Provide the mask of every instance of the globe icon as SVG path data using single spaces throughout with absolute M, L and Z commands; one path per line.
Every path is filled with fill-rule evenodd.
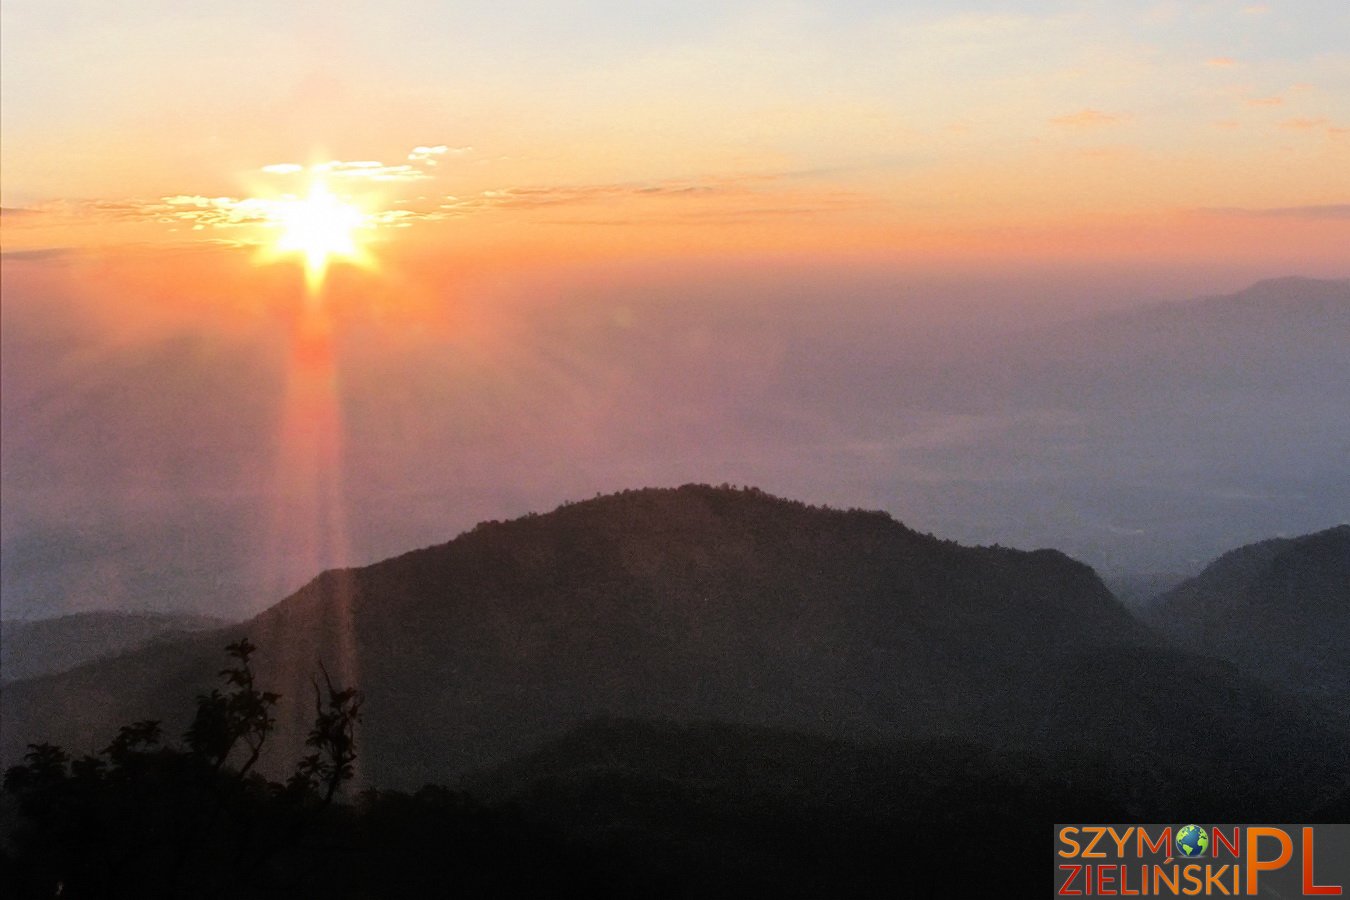
M 1178 830 L 1175 840 L 1176 847 L 1181 855 L 1187 857 L 1197 857 L 1206 854 L 1209 842 L 1209 838 L 1205 828 L 1192 824 L 1184 826 Z

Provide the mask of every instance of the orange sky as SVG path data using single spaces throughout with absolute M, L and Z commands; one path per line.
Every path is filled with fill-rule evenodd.
M 1068 2 L 915 4 L 900 12 L 869 4 L 655 4 L 638 16 L 601 1 L 562 14 L 537 4 L 455 5 L 412 2 L 364 10 L 241 4 L 205 12 L 162 2 L 118 5 L 116 15 L 96 4 L 17 1 L 4 6 L 4 251 L 214 243 L 251 249 L 277 241 L 264 201 L 304 193 L 316 177 L 371 217 L 359 236 L 378 252 L 453 254 L 476 266 L 556 259 L 809 254 L 827 260 L 960 261 L 1229 261 L 1309 274 L 1341 273 L 1350 227 L 1350 56 L 1336 36 L 1350 33 L 1350 12 L 1336 0 L 1296 5 Z

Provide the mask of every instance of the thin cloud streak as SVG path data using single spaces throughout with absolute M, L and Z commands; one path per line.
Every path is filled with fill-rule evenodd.
M 536 186 L 487 190 L 468 197 L 449 195 L 441 208 L 453 211 L 474 211 L 486 209 L 532 209 L 551 206 L 587 204 L 621 198 L 648 198 L 704 196 L 746 196 L 756 192 L 737 180 L 704 182 L 671 182 L 652 184 L 627 184 L 623 183 L 571 186 Z
M 436 168 L 443 157 L 463 155 L 472 151 L 472 146 L 454 147 L 444 144 L 416 146 L 406 154 L 407 163 L 387 164 L 380 160 L 330 160 L 307 166 L 291 162 L 274 163 L 262 166 L 260 171 L 269 175 L 293 175 L 308 171 L 318 175 L 345 179 L 368 180 L 378 182 L 403 181 L 418 181 L 433 178 L 434 174 L 427 170 Z
M 1116 124 L 1124 121 L 1121 116 L 1110 114 L 1094 109 L 1084 109 L 1074 113 L 1056 117 L 1049 120 L 1051 124 L 1068 127 L 1096 127 Z
M 1292 218 L 1314 220 L 1333 220 L 1350 219 L 1350 203 L 1343 204 L 1321 204 L 1286 207 L 1260 208 L 1219 207 L 1199 210 L 1208 215 L 1272 218 Z
M 352 161 L 333 160 L 312 167 L 316 173 L 347 179 L 367 179 L 373 181 L 415 181 L 428 179 L 433 176 L 423 170 L 407 164 L 389 165 L 374 160 Z
M 552 219 L 544 224 L 610 224 L 731 223 L 776 216 L 805 215 L 859 208 L 871 202 L 865 195 L 844 191 L 813 192 L 782 187 L 789 175 L 742 175 L 689 180 L 577 185 L 540 185 L 494 188 L 467 195 L 435 195 L 425 201 L 435 206 L 417 208 L 404 205 L 369 210 L 366 223 L 375 228 L 408 228 L 418 224 L 500 212 L 528 213 L 553 209 L 623 209 L 622 213 L 572 216 Z M 275 222 L 276 205 L 292 196 L 287 193 L 276 198 L 217 196 L 184 193 L 148 200 L 59 201 L 36 208 L 6 210 L 4 214 L 34 225 L 44 222 L 119 223 L 150 223 L 199 232 L 267 226 Z M 311 168 L 325 176 L 377 182 L 411 180 L 408 166 L 390 167 L 376 161 L 322 163 Z M 292 164 L 274 164 L 269 167 L 279 174 Z M 716 204 L 694 207 L 694 202 Z M 418 172 L 418 180 L 431 177 Z
M 1325 117 L 1297 117 L 1285 121 L 1281 123 L 1281 127 L 1293 130 L 1316 130 L 1330 127 L 1331 123 Z

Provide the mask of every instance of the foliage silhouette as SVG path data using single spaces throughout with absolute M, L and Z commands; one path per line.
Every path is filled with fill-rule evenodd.
M 276 725 L 272 712 L 280 697 L 277 693 L 257 690 L 250 662 L 256 647 L 245 638 L 226 646 L 226 654 L 237 663 L 219 673 L 234 690 L 224 694 L 217 688 L 207 694 L 198 696 L 196 717 L 184 737 L 191 752 L 206 761 L 215 771 L 221 768 L 238 745 L 246 746 L 248 755 L 237 771 L 240 778 L 245 776 L 257 762 L 266 739 Z
M 267 892 L 289 876 L 277 861 L 294 854 L 354 771 L 356 727 L 360 719 L 361 693 L 353 688 L 337 688 L 322 668 L 328 701 L 319 704 L 309 743 L 315 752 L 300 760 L 286 783 L 270 781 L 255 770 L 275 721 L 273 710 L 281 697 L 258 687 L 250 661 L 257 648 L 245 638 L 225 648 L 231 664 L 219 672 L 226 686 L 198 696 L 196 713 L 180 747 L 165 745 L 160 721 L 147 720 L 125 725 L 98 755 L 72 760 L 59 746 L 31 744 L 24 763 L 10 768 L 3 776 L 7 810 L 17 811 L 17 824 L 9 828 L 3 880 L 9 896 L 60 897 L 250 896 Z
M 196 713 L 179 746 L 165 746 L 161 722 L 149 720 L 124 725 L 100 753 L 75 759 L 52 743 L 30 744 L 23 763 L 6 770 L 0 802 L 0 894 L 17 898 L 368 898 L 398 895 L 421 896 L 453 885 L 471 895 L 556 897 L 559 892 L 598 897 L 652 895 L 652 885 L 601 863 L 592 850 L 560 838 L 554 829 L 529 822 L 515 806 L 489 808 L 461 793 L 430 785 L 414 794 L 369 790 L 345 804 L 336 801 L 354 778 L 363 693 L 335 683 L 322 663 L 314 679 L 314 719 L 305 745 L 311 750 L 282 782 L 263 777 L 257 764 L 276 723 L 274 712 L 280 695 L 258 687 L 250 660 L 258 648 L 243 639 L 225 649 L 231 663 L 220 672 L 225 688 L 198 695 Z
M 361 692 L 351 688 L 341 689 L 335 687 L 325 667 L 319 663 L 324 682 L 322 694 L 317 680 L 313 679 L 315 714 L 314 724 L 306 739 L 306 746 L 315 748 L 315 752 L 304 757 L 298 764 L 287 786 L 302 792 L 321 792 L 324 803 L 329 803 L 341 785 L 354 777 L 355 749 L 355 729 L 363 699 Z

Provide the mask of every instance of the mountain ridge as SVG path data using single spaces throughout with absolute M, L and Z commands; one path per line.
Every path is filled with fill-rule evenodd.
M 187 701 L 180 693 L 209 686 L 221 644 L 246 634 L 258 647 L 259 681 L 277 686 L 292 704 L 278 716 L 286 735 L 276 744 L 294 752 L 304 719 L 309 674 L 318 660 L 367 692 L 367 773 L 375 783 L 433 781 L 510 757 L 594 714 L 635 715 L 680 721 L 718 719 L 838 732 L 987 731 L 1005 717 L 1018 680 L 1062 644 L 1152 644 L 1155 639 L 1117 603 L 1090 568 L 1058 552 L 967 547 L 913 531 L 884 513 L 820 509 L 753 491 L 692 485 L 617 493 L 504 523 L 486 522 L 454 539 L 358 569 L 330 570 L 251 621 L 11 688 L 4 693 L 7 760 L 19 752 L 10 735 L 52 730 L 61 742 L 88 740 L 91 722 L 71 730 L 51 710 L 93 708 L 111 722 L 171 717 Z
M 1248 817 L 1293 816 L 1331 803 L 1348 787 L 1335 750 L 1348 742 L 1346 722 L 1315 702 L 1250 679 L 1235 663 L 1174 648 L 1123 608 L 1090 568 L 1058 551 L 970 547 L 917 532 L 883 513 L 812 507 L 752 490 L 690 485 L 621 492 L 504 522 L 485 522 L 458 537 L 362 568 L 329 570 L 249 622 L 156 645 L 54 676 L 11 684 L 0 695 L 3 761 L 16 760 L 25 742 L 48 739 L 77 752 L 97 749 L 121 723 L 160 718 L 171 736 L 186 726 L 190 695 L 213 686 L 223 644 L 246 636 L 260 648 L 255 660 L 257 682 L 283 694 L 262 769 L 279 774 L 299 755 L 311 715 L 312 677 L 318 665 L 366 693 L 358 767 L 360 785 L 409 789 L 425 783 L 446 784 L 523 759 L 592 720 L 645 721 L 637 730 L 688 729 L 697 746 L 714 722 L 745 735 L 782 735 L 784 753 L 802 741 L 864 743 L 886 757 L 898 743 L 948 740 L 1050 775 L 1054 784 L 1092 784 L 1133 816 L 1175 816 L 1187 809 L 1230 810 L 1237 789 Z M 631 741 L 632 728 L 619 728 L 614 740 Z
M 1187 649 L 1223 658 L 1291 692 L 1332 700 L 1350 697 L 1350 664 L 1343 649 L 1350 640 L 1350 524 L 1341 524 L 1318 532 L 1289 538 L 1276 538 L 1239 547 L 1216 558 L 1200 574 L 1169 590 L 1143 611 L 1145 620 Z
M 114 656 L 153 641 L 171 639 L 178 634 L 216 629 L 229 624 L 225 619 L 192 614 L 118 610 L 114 611 L 88 611 L 41 619 L 8 619 L 0 623 L 0 680 L 9 682 L 63 671 L 97 659 Z

